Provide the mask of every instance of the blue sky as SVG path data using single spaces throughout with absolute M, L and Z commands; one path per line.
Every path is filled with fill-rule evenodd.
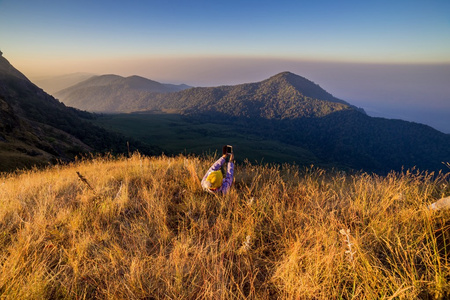
M 437 115 L 431 115 L 425 120 L 420 112 L 433 101 L 436 112 L 450 112 L 450 91 L 447 84 L 450 80 L 450 0 L 402 0 L 356 1 L 350 0 L 284 1 L 246 0 L 212 1 L 195 0 L 185 1 L 123 1 L 9 0 L 0 0 L 0 49 L 11 63 L 31 79 L 43 76 L 82 72 L 99 74 L 112 73 L 126 76 L 136 74 L 159 81 L 206 86 L 258 81 L 282 71 L 291 71 L 315 81 L 334 95 L 381 115 L 425 122 L 450 133 L 450 121 L 445 125 L 436 125 Z M 407 115 L 400 107 L 407 107 L 417 112 Z
M 427 62 L 450 62 L 450 0 L 370 1 L 252 1 L 169 1 L 98 1 L 0 0 L 0 34 L 2 51 L 15 58 L 26 57 L 71 57 L 75 55 L 87 58 L 165 56 L 255 56 L 313 60 L 420 63 Z

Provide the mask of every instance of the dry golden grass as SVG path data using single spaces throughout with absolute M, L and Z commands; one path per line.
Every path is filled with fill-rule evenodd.
M 136 154 L 130 158 L 95 157 L 43 170 L 25 171 L 0 177 L 0 298 L 25 299 L 302 299 L 442 299 L 450 296 L 449 268 L 450 212 L 430 212 L 425 208 L 429 203 L 450 193 L 449 178 L 444 174 L 434 175 L 412 171 L 384 176 L 327 172 L 313 167 L 299 170 L 292 166 L 254 166 L 249 164 L 237 165 L 235 186 L 227 196 L 209 195 L 201 190 L 199 181 L 212 162 L 213 158 L 183 157 L 146 157 Z

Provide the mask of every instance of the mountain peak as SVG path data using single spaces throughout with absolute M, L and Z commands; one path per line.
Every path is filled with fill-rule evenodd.
M 267 79 L 268 80 L 278 80 L 282 79 L 287 80 L 302 80 L 310 82 L 309 80 L 301 76 L 288 71 L 283 71 L 285 72 L 281 72 Z
M 298 92 L 307 97 L 315 99 L 319 99 L 337 103 L 346 104 L 344 105 L 353 106 L 345 101 L 337 98 L 332 95 L 325 90 L 317 84 L 303 77 L 288 71 L 285 71 L 273 76 L 263 82 L 271 84 L 282 84 L 289 85 L 295 88 Z
M 285 72 L 281 72 L 271 77 L 272 78 L 286 78 L 294 76 L 300 77 L 302 76 L 300 76 L 288 71 L 283 71 Z

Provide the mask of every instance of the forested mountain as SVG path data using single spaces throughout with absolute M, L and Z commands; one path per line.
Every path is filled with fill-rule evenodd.
M 65 103 L 83 110 L 99 112 L 129 112 L 154 110 L 169 111 L 174 111 L 185 114 L 194 114 L 212 112 L 241 117 L 260 117 L 268 119 L 292 119 L 302 117 L 320 117 L 336 111 L 356 108 L 342 100 L 335 98 L 316 84 L 300 76 L 285 71 L 261 82 L 243 84 L 232 86 L 208 87 L 196 87 L 172 93 L 158 93 L 158 87 L 163 88 L 160 84 L 153 82 L 154 87 L 150 93 L 148 89 L 138 88 L 137 78 L 133 78 L 133 84 L 123 84 L 124 79 L 114 75 L 106 75 L 91 79 L 60 92 L 55 95 Z M 139 82 L 147 82 L 140 78 Z
M 12 170 L 17 168 L 47 163 L 51 161 L 72 159 L 81 152 L 100 151 L 127 151 L 126 138 L 109 132 L 91 124 L 88 120 L 94 118 L 92 114 L 68 107 L 54 98 L 32 83 L 21 73 L 17 70 L 0 54 L 0 171 Z M 153 151 L 148 146 L 140 145 L 144 150 Z M 159 150 L 155 147 L 155 153 Z
M 206 88 L 194 88 L 168 95 L 157 95 L 153 97 L 149 97 L 148 104 L 141 106 L 153 109 L 171 109 L 187 114 L 210 113 L 221 113 L 229 116 L 271 119 L 293 119 L 305 117 L 319 117 L 327 115 L 333 112 L 357 108 L 331 95 L 314 83 L 300 76 L 288 72 L 284 72 L 260 82 L 229 86 Z
M 81 109 L 96 112 L 108 112 L 129 111 L 131 107 L 139 107 L 141 101 L 156 93 L 169 93 L 183 90 L 190 87 L 185 85 L 164 84 L 138 76 L 123 77 L 116 75 L 102 75 L 92 77 L 75 85 L 55 93 L 55 96 L 67 105 Z

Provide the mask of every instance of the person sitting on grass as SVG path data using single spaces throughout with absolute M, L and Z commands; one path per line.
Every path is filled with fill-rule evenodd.
M 201 182 L 201 184 L 204 190 L 213 193 L 221 193 L 225 194 L 229 191 L 231 186 L 233 182 L 234 168 L 234 153 L 232 153 L 230 146 L 224 146 L 223 150 L 223 154 L 209 169 L 206 173 Z M 224 179 L 222 173 L 221 168 L 226 162 L 226 157 L 229 157 L 229 161 L 227 165 L 226 175 Z

